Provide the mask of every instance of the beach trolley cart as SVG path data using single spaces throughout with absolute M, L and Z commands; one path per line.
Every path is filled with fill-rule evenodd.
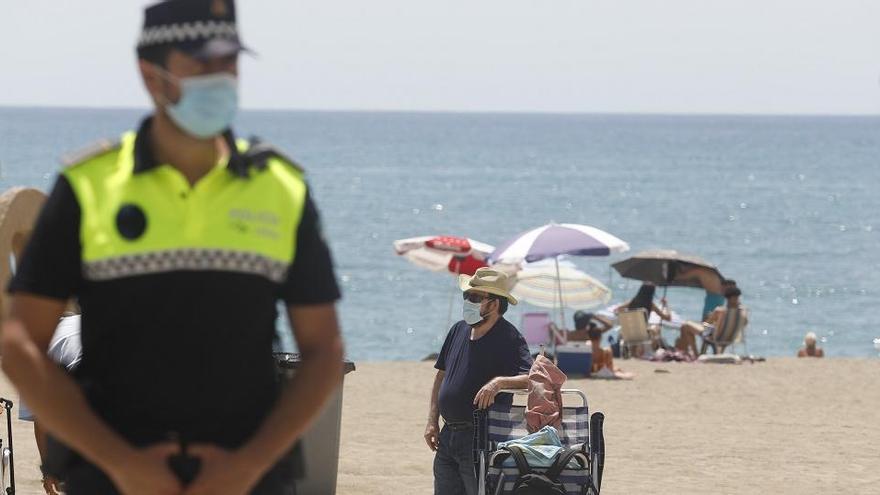
M 525 417 L 526 405 L 518 405 L 527 400 L 528 392 L 524 390 L 504 390 L 500 393 L 514 394 L 513 401 L 497 401 L 486 410 L 477 410 L 474 414 L 474 457 L 480 495 L 492 495 L 511 494 L 520 472 L 513 462 L 504 462 L 509 456 L 506 451 L 496 449 L 499 443 L 520 438 L 528 434 Z M 562 427 L 559 431 L 559 437 L 564 446 L 578 450 L 574 458 L 580 466 L 576 469 L 569 467 L 562 470 L 558 478 L 569 495 L 598 495 L 601 487 L 602 473 L 604 466 L 604 446 L 603 427 L 604 415 L 600 412 L 589 414 L 587 399 L 583 391 L 572 389 L 563 389 Z M 532 467 L 532 472 L 544 472 L 545 469 Z M 566 404 L 573 401 L 578 403 L 573 406 Z

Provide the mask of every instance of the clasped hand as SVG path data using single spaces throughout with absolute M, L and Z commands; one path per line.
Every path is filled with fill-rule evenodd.
M 137 450 L 132 457 L 108 473 L 118 490 L 124 495 L 245 495 L 251 491 L 263 474 L 263 469 L 233 451 L 207 444 L 196 444 L 189 447 L 185 454 L 177 443 L 168 442 Z M 197 472 L 192 482 L 186 485 L 175 475 L 170 463 L 171 457 L 181 456 L 198 464 Z

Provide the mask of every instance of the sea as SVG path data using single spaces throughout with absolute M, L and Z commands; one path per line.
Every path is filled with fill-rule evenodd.
M 737 281 L 751 316 L 743 352 L 767 357 L 795 355 L 807 331 L 816 332 L 828 356 L 878 357 L 873 340 L 880 337 L 880 325 L 873 319 L 880 306 L 880 117 L 682 116 L 640 115 L 243 111 L 235 124 L 239 136 L 258 136 L 285 151 L 306 169 L 344 295 L 338 306 L 349 358 L 355 361 L 416 360 L 439 350 L 451 321 L 460 319 L 461 304 L 452 275 L 427 271 L 394 254 L 393 240 L 422 235 L 462 235 L 497 245 L 521 232 L 550 222 L 587 224 L 607 231 L 628 242 L 633 251 L 608 257 L 570 257 L 569 261 L 609 286 L 617 303 L 633 296 L 640 282 L 620 278 L 609 265 L 645 248 L 673 249 L 703 257 Z M 147 110 L 0 108 L 0 190 L 23 184 L 46 190 L 53 182 L 63 154 L 135 127 Z M 699 319 L 704 293 L 698 289 L 669 288 L 669 306 L 685 318 Z M 511 308 L 505 317 L 518 325 L 523 313 L 540 309 L 523 304 Z

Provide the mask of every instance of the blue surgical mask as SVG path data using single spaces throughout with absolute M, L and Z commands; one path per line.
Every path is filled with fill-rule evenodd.
M 481 309 L 481 303 L 475 303 L 465 300 L 463 303 L 463 319 L 467 324 L 472 326 L 480 323 L 483 319 L 480 309 Z
M 218 135 L 230 126 L 236 114 L 238 106 L 238 83 L 236 77 L 228 73 L 216 73 L 207 75 L 182 78 L 178 80 L 181 91 L 181 98 L 176 104 L 166 103 L 165 108 L 170 117 L 182 130 L 195 137 L 203 139 Z

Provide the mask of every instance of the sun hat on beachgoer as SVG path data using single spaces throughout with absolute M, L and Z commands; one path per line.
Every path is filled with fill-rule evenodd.
M 814 345 L 817 341 L 817 335 L 813 332 L 811 331 L 806 334 L 804 338 L 804 344 L 806 345 L 810 342 L 814 343 Z
M 465 292 L 471 290 L 481 291 L 506 298 L 510 304 L 517 305 L 517 299 L 509 293 L 509 288 L 510 282 L 507 274 L 488 267 L 484 267 L 478 269 L 473 276 L 463 275 L 459 275 L 459 285 L 461 290 Z

